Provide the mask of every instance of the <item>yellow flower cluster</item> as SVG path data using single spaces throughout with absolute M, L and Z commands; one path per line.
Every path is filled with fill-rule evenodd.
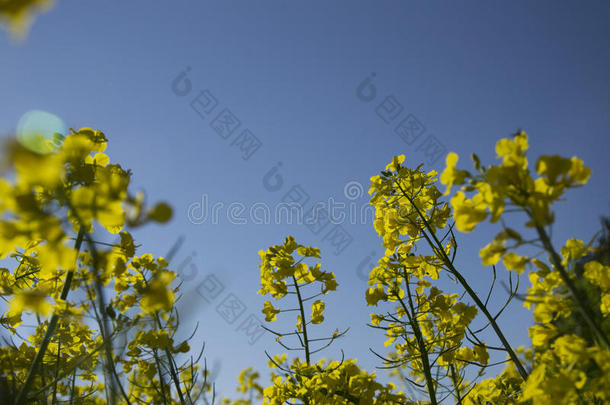
M 191 350 L 187 341 L 174 342 L 178 325 L 174 310 L 176 289 L 171 285 L 176 276 L 165 259 L 148 254 L 136 255 L 136 245 L 126 226 L 134 227 L 151 221 L 166 222 L 171 216 L 171 209 L 163 202 L 147 210 L 142 195 L 129 195 L 130 172 L 111 162 L 105 153 L 107 138 L 102 132 L 88 128 L 72 131 L 59 144 L 49 144 L 44 153 L 36 153 L 16 143 L 10 146 L 8 160 L 13 173 L 0 181 L 0 258 L 15 262 L 14 268 L 0 268 L 0 293 L 8 302 L 7 311 L 0 316 L 0 322 L 20 343 L 0 347 L 0 397 L 7 395 L 17 404 L 35 402 L 66 402 L 94 404 L 138 402 L 184 403 L 189 395 L 197 396 L 210 387 L 197 381 L 198 365 L 191 362 L 180 364 L 174 358 Z M 38 323 L 35 332 L 27 338 L 22 323 L 23 316 Z M 100 240 L 104 230 L 115 235 L 118 242 L 107 243 Z M 115 351 L 113 342 L 119 337 L 128 351 Z M 5 392 L 6 384 L 12 388 L 10 393 Z
M 376 209 L 375 229 L 382 238 L 386 252 L 369 274 L 366 298 L 368 305 L 377 306 L 380 302 L 392 302 L 398 304 L 391 313 L 371 313 L 371 325 L 384 330 L 387 338 L 385 346 L 393 345 L 395 359 L 387 362 L 386 366 L 391 367 L 409 368 L 411 380 L 425 388 L 432 402 L 448 393 L 444 380 L 457 391 L 467 392 L 471 388 L 463 383 L 466 366 L 473 365 L 484 368 L 489 360 L 486 345 L 480 341 L 470 347 L 464 345 L 468 327 L 477 314 L 477 307 L 460 302 L 458 294 L 445 294 L 431 283 L 443 276 L 443 269 L 448 269 L 451 276 L 456 274 L 450 258 L 454 253 L 455 239 L 437 238 L 436 234 L 446 228 L 452 213 L 449 204 L 441 200 L 443 196 L 436 186 L 437 172 L 424 172 L 421 165 L 413 169 L 404 166 L 405 156 L 401 155 L 394 158 L 379 175 L 371 178 L 370 202 Z M 448 161 L 453 166 L 441 175 L 443 181 L 458 185 L 470 174 L 456 169 L 457 156 Z M 426 241 L 432 250 L 431 254 L 418 253 L 420 241 Z
M 374 228 L 383 239 L 383 245 L 386 249 L 386 256 L 392 254 L 400 246 L 400 253 L 408 254 L 413 247 L 413 243 L 404 243 L 399 235 L 406 235 L 413 241 L 419 238 L 423 229 L 425 229 L 424 219 L 433 230 L 444 228 L 450 215 L 449 204 L 438 201 L 442 195 L 434 184 L 437 173 L 433 171 L 425 173 L 421 170 L 422 164 L 415 169 L 410 169 L 402 165 L 405 159 L 404 155 L 393 157 L 393 160 L 380 175 L 371 178 L 371 187 L 368 194 L 373 194 L 369 203 L 376 208 L 375 215 Z
M 607 389 L 603 391 L 602 365 L 597 361 L 607 355 L 609 330 L 607 316 L 610 309 L 610 262 L 592 258 L 598 251 L 580 240 L 569 239 L 559 253 L 554 248 L 548 230 L 555 220 L 552 205 L 561 199 L 567 190 L 582 186 L 592 174 L 579 158 L 542 155 L 536 162 L 536 178 L 531 175 L 526 154 L 529 146 L 527 135 L 521 130 L 511 138 L 498 141 L 495 148 L 500 164 L 484 167 L 477 156 L 473 155 L 474 173 L 457 168 L 458 156 L 451 152 L 439 180 L 447 187 L 443 195 L 436 188 L 436 172 L 424 172 L 421 165 L 412 170 L 404 166 L 405 156 L 396 156 L 380 175 L 371 178 L 371 203 L 376 209 L 375 229 L 382 238 L 386 252 L 370 273 L 366 299 L 369 305 L 377 306 L 381 302 L 399 303 L 392 312 L 371 314 L 371 325 L 384 330 L 387 338 L 386 346 L 393 345 L 393 358 L 387 360 L 387 366 L 408 367 L 413 382 L 426 392 L 431 402 L 435 404 L 445 386 L 457 402 L 474 403 L 531 403 L 536 404 L 567 403 L 601 403 L 607 400 Z M 469 233 L 488 218 L 493 223 L 502 222 L 502 230 L 479 253 L 484 266 L 494 266 L 501 261 L 506 269 L 517 274 L 526 273 L 532 285 L 528 290 L 524 306 L 533 309 L 535 324 L 529 329 L 533 351 L 513 350 L 487 306 L 489 296 L 485 301 L 480 298 L 454 264 L 456 241 L 452 228 Z M 464 370 L 467 365 L 479 365 L 481 374 L 489 361 L 487 346 L 469 327 L 478 312 L 483 313 L 509 356 L 507 367 L 499 376 L 481 381 L 466 382 Z M 461 303 L 456 294 L 445 294 L 431 284 L 445 275 L 461 286 L 476 305 Z M 525 228 L 535 230 L 535 238 L 527 238 L 500 219 L 512 212 L 520 212 L 526 215 Z M 568 351 L 566 343 L 578 338 L 585 354 L 567 364 L 559 351 Z M 450 195 L 453 186 L 461 187 L 450 199 L 451 207 L 441 199 Z M 532 251 L 532 246 L 548 254 L 548 262 Z M 511 290 L 508 302 L 517 295 L 517 286 L 513 286 L 511 277 Z M 432 252 L 422 254 L 422 240 Z M 539 389 L 541 378 L 548 387 Z M 473 344 L 469 347 L 464 344 L 466 339 Z M 445 230 L 451 219 L 455 222 Z
M 440 181 L 448 187 L 444 195 L 436 188 L 437 173 L 404 167 L 405 156 L 395 156 L 380 175 L 371 178 L 371 203 L 376 209 L 374 226 L 386 250 L 370 273 L 365 295 L 367 305 L 379 307 L 371 316 L 370 326 L 383 331 L 390 355 L 378 355 L 386 368 L 425 395 L 425 401 L 413 401 L 392 383 L 382 383 L 375 373 L 366 372 L 352 359 L 314 361 L 314 356 L 346 333 L 337 329 L 328 337 L 311 336 L 315 325 L 325 323 L 326 304 L 321 298 L 338 287 L 334 273 L 321 270 L 319 249 L 298 244 L 292 236 L 260 253 L 261 295 L 271 295 L 275 301 L 295 297 L 292 309 L 265 300 L 262 311 L 267 322 L 277 321 L 278 315 L 296 311 L 296 327 L 285 333 L 272 331 L 283 348 L 305 353 L 288 360 L 285 353 L 270 357 L 270 385 L 259 384 L 260 374 L 250 367 L 241 372 L 237 391 L 250 398 L 221 400 L 224 405 L 281 404 L 440 404 L 446 397 L 462 404 L 598 404 L 610 402 L 610 263 L 607 240 L 597 247 L 578 239 L 568 239 L 560 249 L 555 249 L 549 230 L 555 220 L 552 207 L 568 190 L 585 184 L 591 173 L 577 157 L 541 156 L 536 163 L 536 179 L 529 173 L 527 156 L 528 136 L 521 131 L 512 138 L 500 140 L 495 147 L 500 164 L 484 167 L 474 154 L 474 173 L 457 168 L 458 156 L 450 153 Z M 0 260 L 15 265 L 0 268 L 0 293 L 8 303 L 0 323 L 14 337 L 10 344 L 0 347 L 0 395 L 12 398 L 19 405 L 29 402 L 118 403 L 194 403 L 212 390 L 207 369 L 202 370 L 192 358 L 181 363 L 175 359 L 191 350 L 188 340 L 176 340 L 179 323 L 175 311 L 178 289 L 172 286 L 176 276 L 165 259 L 148 254 L 136 254 L 137 246 L 127 229 L 150 221 L 165 222 L 171 217 L 171 209 L 163 202 L 147 210 L 142 194 L 129 194 L 130 173 L 105 155 L 107 140 L 103 132 L 85 128 L 70 133 L 61 144 L 49 144 L 45 154 L 35 153 L 15 143 L 9 150 L 10 176 L 0 180 Z M 479 252 L 483 266 L 494 266 L 501 262 L 509 272 L 510 292 L 507 304 L 520 293 L 511 276 L 524 274 L 530 283 L 523 305 L 532 310 L 535 323 L 529 329 L 531 348 L 512 349 L 496 320 L 487 307 L 492 290 L 483 301 L 455 265 L 457 243 L 453 228 L 469 233 L 485 220 L 502 223 L 502 230 Z M 498 376 L 482 379 L 491 362 L 489 348 L 507 352 L 507 366 Z M 528 218 L 522 228 L 506 226 L 505 216 L 517 212 Z M 490 325 L 501 345 L 488 345 L 479 334 Z M 33 333 L 23 338 L 23 317 L 38 323 Z M 99 241 L 100 235 L 110 233 L 115 243 Z M 475 329 L 479 314 L 487 323 Z M 443 292 L 447 286 L 458 286 L 458 291 Z M 296 339 L 296 347 L 281 339 Z M 451 187 L 461 187 L 452 197 Z M 520 235 L 533 231 L 533 238 Z
M 228 398 L 223 398 L 221 402 L 222 405 L 252 405 L 253 400 L 259 401 L 263 399 L 263 388 L 258 381 L 260 376 L 261 375 L 251 367 L 247 367 L 241 371 L 238 377 L 238 385 L 236 389 L 237 392 L 250 395 L 248 399 L 242 399 L 232 400 Z
M 282 245 L 273 246 L 264 251 L 258 252 L 261 259 L 260 269 L 261 289 L 257 292 L 262 295 L 271 294 L 277 301 L 288 293 L 289 285 L 294 287 L 300 296 L 300 289 L 314 283 L 320 283 L 320 294 L 326 294 L 330 291 L 335 291 L 338 284 L 335 279 L 334 273 L 321 271 L 319 262 L 311 267 L 302 261 L 306 258 L 320 258 L 320 251 L 316 248 L 297 244 L 293 236 L 288 236 Z M 318 324 L 324 320 L 323 312 L 326 305 L 321 300 L 317 300 L 312 304 L 311 323 Z M 265 301 L 263 313 L 267 322 L 275 321 L 281 310 L 274 307 L 270 301 Z M 302 330 L 303 314 L 297 319 L 298 329 Z M 294 257 L 295 253 L 303 257 L 297 262 Z
M 540 156 L 535 164 L 537 177 L 532 177 L 527 161 L 528 137 L 522 130 L 511 139 L 502 139 L 496 143 L 496 152 L 501 164 L 483 167 L 477 156 L 473 155 L 475 174 L 456 169 L 457 155 L 451 153 L 447 158 L 447 166 L 440 178 L 447 187 L 447 195 L 454 184 L 462 187 L 451 199 L 456 229 L 468 233 L 489 217 L 492 223 L 501 220 L 507 212 L 521 212 L 528 218 L 524 227 L 536 230 L 534 238 L 526 238 L 502 221 L 503 229 L 479 253 L 484 266 L 494 266 L 501 260 L 506 270 L 527 274 L 531 284 L 524 302 L 525 308 L 533 309 L 534 325 L 528 330 L 533 350 L 528 350 L 524 360 L 530 370 L 526 380 L 519 382 L 511 363 L 501 375 L 478 383 L 466 399 L 466 403 L 554 404 L 607 403 L 610 399 L 607 362 L 610 357 L 608 314 L 610 310 L 610 263 L 598 254 L 598 250 L 578 239 L 569 239 L 558 253 L 553 245 L 548 230 L 555 220 L 552 205 L 561 199 L 567 190 L 584 185 L 592 173 L 578 157 Z M 548 256 L 548 261 L 530 252 L 532 247 L 543 251 Z M 527 247 L 527 255 L 515 251 Z
M 455 169 L 459 157 L 454 153 L 449 153 L 446 160 L 447 167 L 441 175 L 441 182 L 447 186 L 447 194 L 452 185 L 464 185 L 451 199 L 457 229 L 463 232 L 470 232 L 490 215 L 492 223 L 497 221 L 506 208 L 519 208 L 527 212 L 531 218 L 527 226 L 542 226 L 552 224 L 554 216 L 550 210 L 550 205 L 559 199 L 567 189 L 581 186 L 586 183 L 592 171 L 585 167 L 580 159 L 574 157 L 569 159 L 558 156 L 540 156 L 536 164 L 536 169 L 539 176 L 535 179 L 531 176 L 526 155 L 529 146 L 527 134 L 521 131 L 516 134 L 513 139 L 502 139 L 496 143 L 496 156 L 503 161 L 500 164 L 482 168 L 478 156 L 473 157 L 478 174 L 473 176 L 469 172 Z M 467 192 L 475 192 L 471 198 L 466 197 Z
M 359 404 L 363 405 L 416 404 L 407 400 L 401 392 L 396 393 L 396 388 L 393 383 L 383 384 L 377 382 L 375 373 L 369 373 L 359 367 L 355 360 L 333 361 L 329 362 L 323 359 L 314 364 L 310 365 L 301 362 L 297 359 L 291 363 L 288 369 L 293 373 L 284 377 L 277 375 L 272 375 L 272 384 L 263 390 L 264 404 L 275 405 L 281 405 L 296 400 L 312 405 L 340 405 Z
M 555 404 L 608 403 L 610 396 L 609 386 L 610 382 L 610 352 L 595 346 L 588 346 L 587 342 L 580 336 L 573 334 L 566 334 L 554 340 L 547 349 L 535 356 L 534 366 L 529 378 L 522 388 L 520 403 L 529 403 L 547 405 Z
M 304 303 L 328 292 L 336 290 L 337 284 L 334 274 L 321 271 L 319 262 L 312 266 L 303 263 L 306 258 L 320 258 L 320 251 L 316 248 L 299 245 L 291 235 L 281 245 L 273 246 L 266 250 L 259 252 L 261 259 L 261 294 L 270 294 L 278 300 L 288 294 L 296 296 L 298 308 L 283 310 L 274 308 L 269 301 L 265 301 L 263 311 L 267 321 L 274 321 L 278 313 L 286 311 L 298 311 L 296 332 L 288 333 L 273 332 L 278 336 L 277 340 L 284 348 L 288 347 L 279 340 L 285 336 L 298 335 L 299 347 L 292 349 L 305 351 L 305 361 L 297 357 L 288 362 L 285 354 L 277 355 L 270 359 L 270 368 L 280 370 L 282 374 L 271 373 L 271 384 L 262 391 L 263 404 L 282 404 L 294 401 L 312 405 L 319 404 L 382 404 L 409 403 L 401 392 L 396 392 L 396 387 L 392 384 L 384 385 L 376 381 L 375 373 L 370 374 L 358 367 L 355 360 L 327 361 L 323 359 L 313 364 L 311 356 L 328 346 L 336 339 L 345 334 L 337 330 L 328 338 L 312 338 L 307 326 L 323 323 L 325 303 L 318 299 L 312 303 L 310 316 L 307 322 Z M 304 293 L 306 287 L 313 284 L 319 284 L 319 293 L 306 297 Z M 258 385 L 251 383 L 241 385 L 243 393 L 248 388 L 258 391 Z M 327 342 L 325 346 L 318 348 L 313 348 L 313 342 Z M 249 404 L 253 402 L 233 402 L 233 405 Z M 294 253 L 303 256 L 296 261 Z

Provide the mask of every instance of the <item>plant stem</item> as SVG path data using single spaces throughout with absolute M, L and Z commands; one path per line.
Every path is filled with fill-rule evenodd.
M 432 377 L 430 364 L 429 362 L 428 353 L 422 333 L 417 320 L 417 315 L 414 307 L 409 284 L 407 280 L 407 276 L 405 274 L 405 283 L 408 297 L 409 307 L 411 312 L 407 309 L 402 299 L 399 296 L 398 299 L 408 317 L 416 338 L 417 345 L 418 345 L 426 382 L 427 388 L 431 403 L 431 405 L 436 405 L 437 403 L 434 382 L 435 382 Z
M 166 355 L 168 363 L 170 374 L 173 382 L 176 387 L 179 397 L 181 404 L 186 404 L 182 390 L 180 386 L 180 381 L 176 372 L 173 361 L 173 357 L 169 349 L 165 347 L 164 351 Z M 161 321 L 157 312 L 155 312 L 154 315 L 155 320 L 159 329 L 163 329 Z
M 489 313 L 488 309 L 458 270 L 453 265 L 446 253 L 441 242 L 437 238 L 435 233 L 423 214 L 415 204 L 412 198 L 409 197 L 399 184 L 397 184 L 403 195 L 410 203 L 416 211 L 418 215 L 423 222 L 426 229 L 434 240 L 434 244 L 425 231 L 421 232 L 437 255 L 440 253 L 441 258 L 450 271 L 456 278 L 488 320 L 516 367 L 522 378 L 526 381 L 528 374 L 524 367 L 496 322 L 494 317 Z
M 45 353 L 48 346 L 54 334 L 60 317 L 55 312 L 52 316 L 38 351 L 35 356 L 29 369 L 26 379 L 19 392 L 14 402 L 15 405 L 22 405 L 26 399 L 27 393 Z M 65 300 L 70 290 L 71 284 L 74 274 L 74 270 L 69 270 L 67 273 L 60 297 L 63 300 Z M 76 239 L 74 248 L 77 253 L 79 252 L 84 238 L 85 232 L 84 228 L 81 225 Z
M 91 253 L 93 263 L 94 283 L 98 307 L 99 307 L 100 316 L 98 318 L 98 322 L 103 341 L 108 343 L 104 347 L 105 360 L 104 365 L 106 377 L 108 382 L 110 405 L 114 405 L 116 401 L 117 384 L 120 388 L 122 393 L 129 404 L 129 400 L 121 386 L 118 376 L 115 379 L 116 373 L 112 352 L 113 352 L 112 341 L 109 336 L 108 316 L 105 309 L 104 293 L 101 279 L 99 273 L 99 257 L 94 243 L 90 236 L 86 234 L 85 236 Z M 95 309 L 95 302 L 93 304 Z
M 592 317 L 587 304 L 580 294 L 563 265 L 560 257 L 554 248 L 547 233 L 543 227 L 536 224 L 536 229 L 544 247 L 550 255 L 551 262 L 558 272 L 573 298 L 585 321 L 594 332 L 598 338 L 602 347 L 606 349 L 610 348 L 610 343 L 607 337 L 599 326 Z
M 456 392 L 456 396 L 457 404 L 455 405 L 461 405 L 462 403 L 462 397 L 460 391 L 460 382 L 454 366 L 452 363 L 450 366 L 451 376 Z
M 310 366 L 310 358 L 309 343 L 307 334 L 306 321 L 302 298 L 300 292 L 297 280 L 294 275 L 292 276 L 294 283 L 298 299 L 302 322 L 303 335 L 304 341 L 303 343 L 305 351 L 307 365 Z

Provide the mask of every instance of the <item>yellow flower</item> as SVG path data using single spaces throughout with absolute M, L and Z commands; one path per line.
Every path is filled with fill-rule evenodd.
M 276 315 L 281 312 L 279 309 L 274 308 L 272 304 L 268 301 L 264 301 L 264 308 L 262 311 L 263 314 L 265 314 L 265 320 L 269 322 L 272 322 L 276 320 Z
M 92 156 L 88 154 L 85 158 L 85 163 L 98 166 L 102 166 L 103 167 L 108 165 L 110 161 L 108 156 L 103 153 L 99 152 Z
M 322 323 L 324 319 L 323 312 L 325 308 L 325 303 L 320 300 L 316 300 L 312 305 L 312 323 L 314 324 L 318 324 Z
M 294 275 L 299 283 L 309 283 L 315 281 L 315 278 L 313 274 L 309 271 L 309 267 L 304 263 L 300 263 L 294 266 L 294 269 L 295 267 Z
M 591 174 L 591 169 L 584 166 L 583 161 L 576 157 L 571 157 L 571 166 L 569 172 L 570 179 L 574 182 L 579 182 L 577 183 L 585 184 L 588 180 Z
M 42 279 L 47 279 L 55 275 L 56 270 L 65 271 L 74 269 L 76 261 L 76 251 L 72 248 L 61 243 L 46 243 L 36 247 L 38 254 L 38 258 L 40 266 L 40 270 L 39 277 Z
M 572 238 L 567 240 L 565 245 L 561 249 L 561 253 L 564 259 L 562 262 L 564 266 L 567 265 L 568 262 L 577 260 L 583 257 L 587 253 L 586 250 L 587 250 L 582 240 Z
M 309 257 L 321 258 L 320 257 L 320 250 L 319 248 L 311 247 L 301 246 L 297 249 L 297 253 L 304 256 Z
M 447 185 L 446 191 L 443 195 L 448 195 L 450 191 L 452 185 L 460 185 L 464 184 L 464 180 L 469 174 L 467 171 L 455 169 L 459 158 L 457 154 L 451 151 L 446 158 L 446 166 L 445 170 L 441 173 L 440 180 L 441 183 Z
M 486 207 L 480 194 L 475 195 L 472 200 L 468 199 L 463 192 L 460 191 L 450 199 L 454 212 L 454 216 L 457 229 L 466 233 L 470 232 L 481 222 L 487 217 Z
M 558 178 L 561 177 L 561 181 L 564 182 L 566 176 L 572 165 L 571 160 L 557 155 L 551 156 L 540 156 L 536 164 L 537 173 L 546 177 L 550 185 L 554 185 L 558 183 Z
M 525 271 L 525 265 L 529 262 L 529 258 L 527 257 L 520 256 L 513 252 L 510 252 L 503 256 L 503 263 L 507 270 L 513 270 L 520 274 Z
M 534 348 L 539 349 L 546 347 L 549 341 L 556 336 L 557 336 L 558 332 L 557 328 L 551 324 L 547 324 L 543 325 L 535 325 L 530 328 L 528 333 L 531 340 Z
M 497 264 L 497 263 L 506 251 L 505 242 L 506 241 L 502 238 L 495 237 L 493 241 L 480 250 L 479 254 L 482 260 L 482 264 L 485 266 L 491 266 Z
M 63 161 L 61 156 L 55 153 L 42 155 L 28 150 L 20 145 L 15 145 L 15 149 L 12 156 L 16 170 L 18 182 L 22 185 L 27 188 L 38 185 L 51 189 L 61 184 L 61 177 L 64 172 Z
M 285 240 L 283 247 L 287 254 L 292 254 L 295 249 L 299 246 L 296 242 L 293 236 L 288 236 Z
M 371 324 L 374 325 L 380 325 L 381 321 L 385 320 L 383 319 L 385 318 L 381 315 L 373 313 L 370 314 L 371 320 Z
M 18 314 L 24 311 L 30 310 L 40 315 L 46 316 L 51 313 L 52 307 L 50 303 L 46 300 L 47 294 L 39 290 L 23 290 L 16 294 L 10 302 L 9 311 L 12 314 Z
M 555 353 L 566 363 L 576 363 L 586 360 L 587 352 L 587 344 L 583 338 L 574 334 L 569 334 L 557 338 L 552 345 Z
M 144 312 L 149 313 L 160 310 L 170 311 L 174 303 L 174 293 L 170 285 L 175 276 L 176 275 L 168 271 L 160 271 L 148 284 L 148 286 L 144 289 L 142 298 L 140 302 L 140 306 Z
M 483 364 L 487 364 L 489 360 L 489 355 L 487 349 L 485 345 L 478 345 L 480 344 L 473 346 L 473 351 L 474 357 L 478 363 Z
M 386 170 L 392 171 L 396 171 L 400 165 L 404 162 L 405 158 L 405 155 L 401 155 L 397 156 L 394 156 L 391 163 L 390 163 L 386 166 Z
M 517 166 L 523 168 L 527 168 L 527 159 L 524 155 L 528 148 L 528 138 L 525 132 L 522 131 L 517 133 L 512 140 L 507 138 L 499 140 L 496 144 L 496 152 L 498 156 L 503 158 L 503 165 L 508 166 Z
M 371 306 L 373 305 L 377 305 L 378 301 L 383 300 L 387 300 L 387 295 L 384 290 L 383 286 L 381 284 L 377 284 L 373 289 L 373 287 L 369 288 L 366 292 L 366 298 L 367 304 Z

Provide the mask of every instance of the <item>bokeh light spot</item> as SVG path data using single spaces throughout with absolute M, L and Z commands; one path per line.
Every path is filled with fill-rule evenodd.
M 52 152 L 60 145 L 64 138 L 66 131 L 66 127 L 62 119 L 51 113 L 40 110 L 31 110 L 22 115 L 17 126 L 17 140 L 25 147 L 34 152 L 44 154 Z

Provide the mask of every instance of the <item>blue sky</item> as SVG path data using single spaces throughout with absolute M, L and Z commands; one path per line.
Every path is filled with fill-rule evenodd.
M 239 326 L 251 313 L 262 320 L 257 251 L 293 235 L 303 244 L 321 247 L 325 269 L 335 272 L 340 290 L 328 299 L 326 323 L 330 329 L 352 327 L 346 338 L 326 352 L 327 357 L 340 357 L 339 346 L 370 369 L 378 364 L 368 348 L 382 349 L 384 338 L 364 325 L 369 320 L 364 298 L 366 283 L 357 275 L 360 264 L 383 253 L 371 223 L 343 223 L 340 228 L 351 242 L 335 255 L 330 225 L 316 234 L 303 224 L 230 223 L 225 213 L 231 203 L 243 204 L 247 212 L 256 203 L 274 206 L 296 187 L 310 197 L 305 207 L 330 198 L 359 208 L 365 203 L 369 177 L 376 174 L 397 154 L 406 154 L 406 164 L 442 170 L 445 160 L 430 152 L 429 143 L 436 142 L 440 154 L 457 151 L 465 168 L 473 151 L 488 163 L 493 159 L 495 142 L 520 128 L 529 133 L 532 161 L 540 154 L 577 155 L 594 171 L 587 188 L 570 192 L 567 200 L 558 205 L 553 238 L 558 245 L 571 236 L 588 240 L 599 227 L 599 216 L 608 213 L 610 180 L 607 176 L 610 120 L 610 25 L 610 6 L 603 2 L 397 2 L 318 1 L 200 2 L 84 2 L 60 0 L 52 10 L 37 19 L 24 43 L 16 43 L 3 32 L 0 42 L 0 133 L 14 130 L 21 115 L 33 108 L 53 112 L 73 128 L 88 126 L 103 130 L 110 140 L 110 158 L 133 170 L 133 190 L 145 190 L 149 201 L 166 200 L 176 209 L 171 224 L 135 231 L 143 251 L 164 255 L 179 236 L 185 237 L 175 262 L 187 260 L 198 272 L 185 283 L 184 327 L 200 322 L 196 342 L 206 342 L 207 364 L 219 366 L 218 390 L 231 395 L 238 371 L 249 364 L 265 370 L 265 349 L 274 354 L 280 350 L 268 333 L 251 345 Z M 485 225 L 477 232 L 462 236 L 458 262 L 480 292 L 485 290 L 491 271 L 479 265 L 478 251 L 498 229 Z M 530 316 L 515 303 L 501 321 L 515 345 L 525 344 Z M 216 310 L 225 297 L 239 297 L 244 313 L 230 324 Z M 213 120 L 227 108 L 241 124 L 231 133 L 217 133 Z M 225 288 L 208 302 L 195 292 L 210 275 Z M 194 213 L 204 200 L 224 207 L 216 224 Z M 375 99 L 357 95 L 357 87 L 374 73 Z M 394 130 L 406 118 L 424 128 L 402 138 Z M 210 100 L 211 113 L 198 114 L 190 104 Z M 171 83 L 186 69 L 191 91 Z M 250 156 L 243 149 L 254 135 L 261 146 Z M 356 194 L 345 196 L 346 184 Z M 280 162 L 279 170 L 264 178 Z M 282 186 L 273 186 L 280 175 Z

